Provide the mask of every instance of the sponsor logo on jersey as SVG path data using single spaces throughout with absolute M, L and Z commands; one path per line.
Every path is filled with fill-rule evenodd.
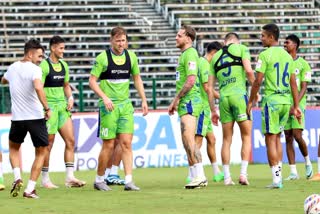
M 180 79 L 180 72 L 178 71 L 176 71 L 176 81 L 179 81 Z
M 262 60 L 259 59 L 256 65 L 256 69 L 257 69 L 261 68 L 262 64 Z
M 108 128 L 102 128 L 101 130 L 101 134 L 103 137 L 107 137 L 108 135 Z
M 112 70 L 111 73 L 114 74 L 125 74 L 129 73 L 129 70 Z
M 305 74 L 305 79 L 307 80 L 311 80 L 311 71 L 307 72 Z
M 56 75 L 52 78 L 55 79 L 64 79 L 66 77 L 61 75 L 60 75 Z
M 196 68 L 196 62 L 192 61 L 191 61 L 189 62 L 188 63 L 188 70 L 195 70 Z

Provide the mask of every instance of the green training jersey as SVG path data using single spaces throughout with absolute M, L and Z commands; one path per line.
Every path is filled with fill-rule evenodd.
M 100 88 L 112 102 L 116 103 L 120 103 L 129 99 L 129 93 L 130 79 L 124 78 L 126 79 L 100 79 Z M 105 50 L 96 57 L 95 62 L 93 66 L 90 74 L 96 77 L 99 78 L 102 73 L 106 71 L 109 64 L 107 54 Z M 138 60 L 136 54 L 133 52 L 128 50 L 131 66 L 131 70 L 130 74 L 135 75 L 141 74 L 138 65 Z M 126 56 L 124 51 L 121 55 L 115 55 L 111 50 L 111 56 L 113 61 L 115 65 L 121 66 L 126 63 Z M 100 97 L 99 102 L 100 106 L 104 105 Z
M 293 66 L 293 62 L 292 58 L 282 47 L 274 46 L 275 47 L 270 47 L 263 51 L 259 54 L 258 61 L 256 65 L 256 71 L 264 74 L 264 90 L 263 103 L 267 102 L 275 104 L 291 104 L 291 99 L 290 76 L 294 71 Z
M 216 71 L 214 66 L 217 61 L 217 66 L 220 66 L 226 63 L 232 63 L 234 60 L 227 53 L 223 54 L 223 50 L 221 48 L 214 56 L 210 63 L 210 69 L 212 69 L 213 74 L 218 81 L 219 85 L 219 90 L 221 98 L 222 97 L 233 95 L 243 95 L 247 94 L 246 87 L 246 74 L 244 69 L 242 65 L 237 65 L 229 66 L 220 70 Z M 239 57 L 243 60 L 246 59 L 250 60 L 251 57 L 248 49 L 245 45 L 239 44 L 231 44 L 228 48 L 228 52 L 234 56 Z
M 208 96 L 205 90 L 204 89 L 203 84 L 208 82 L 209 73 L 210 67 L 210 65 L 207 59 L 203 57 L 200 57 L 199 61 L 200 81 L 200 92 L 202 101 L 204 106 L 209 106 L 208 97 Z M 213 86 L 208 86 L 211 87 Z
M 193 75 L 197 76 L 197 80 L 196 82 L 190 90 L 185 96 L 180 99 L 184 99 L 188 100 L 192 99 L 195 96 L 200 96 L 199 81 L 198 75 L 199 57 L 197 52 L 195 48 L 191 47 L 182 52 L 182 53 L 178 60 L 178 65 L 176 69 L 176 93 L 179 93 L 180 91 L 183 87 L 186 81 L 188 76 Z
M 44 91 L 46 96 L 47 101 L 52 103 L 53 102 L 58 102 L 65 101 L 65 96 L 63 87 L 44 87 Z M 62 71 L 62 67 L 61 64 L 62 63 L 63 66 L 65 70 L 64 82 L 69 82 L 69 69 L 68 64 L 64 61 L 60 59 L 60 63 L 53 63 L 49 60 L 51 63 L 53 70 L 58 73 Z M 40 66 L 42 70 L 42 83 L 45 83 L 46 77 L 49 75 L 50 69 L 49 65 L 47 60 L 43 60 L 40 64 Z
M 309 66 L 308 62 L 301 57 L 296 58 L 298 59 L 293 60 L 293 66 L 295 71 L 296 77 L 296 81 L 298 89 L 299 92 L 301 89 L 301 82 L 311 82 L 311 75 L 312 77 L 310 65 Z M 299 103 L 301 107 L 305 109 L 306 105 L 306 94 L 305 94 Z

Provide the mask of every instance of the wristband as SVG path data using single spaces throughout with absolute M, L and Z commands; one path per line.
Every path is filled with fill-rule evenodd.
M 49 108 L 44 108 L 44 111 L 47 112 L 51 109 L 48 107 Z
M 68 102 L 72 100 L 73 102 L 74 99 L 72 95 L 68 98 Z

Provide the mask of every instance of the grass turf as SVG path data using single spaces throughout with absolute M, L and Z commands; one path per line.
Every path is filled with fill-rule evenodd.
M 207 188 L 189 190 L 183 189 L 185 180 L 187 173 L 187 168 L 158 168 L 138 169 L 134 170 L 134 179 L 137 185 L 141 188 L 141 192 L 127 192 L 123 190 L 123 186 L 111 186 L 114 191 L 108 192 L 101 192 L 93 189 L 93 183 L 95 176 L 95 171 L 87 171 L 75 172 L 75 175 L 79 178 L 87 181 L 87 185 L 83 188 L 75 188 L 69 189 L 64 187 L 65 173 L 50 173 L 51 180 L 61 188 L 50 190 L 44 189 L 39 187 L 39 178 L 37 189 L 40 199 L 36 200 L 32 199 L 24 199 L 21 192 L 17 198 L 12 198 L 9 193 L 13 176 L 12 174 L 6 174 L 5 179 L 6 189 L 0 192 L 0 212 L 4 214 L 15 213 L 72 214 L 121 213 L 181 213 L 185 214 L 190 213 L 216 213 L 220 214 L 243 213 L 243 214 L 270 213 L 275 214 L 282 213 L 286 214 L 303 213 L 303 207 L 304 199 L 309 195 L 313 193 L 317 193 L 319 189 L 319 182 L 315 182 L 307 181 L 304 177 L 304 165 L 300 164 L 297 166 L 301 176 L 300 180 L 292 181 L 284 181 L 284 189 L 269 190 L 264 187 L 271 183 L 271 169 L 266 165 L 258 165 L 249 165 L 248 169 L 250 186 L 241 186 L 237 184 L 240 167 L 239 165 L 232 165 L 231 168 L 232 177 L 236 184 L 235 186 L 224 186 L 223 182 L 215 183 L 212 180 L 212 170 L 210 166 L 205 167 L 206 174 L 209 180 L 209 184 Z M 284 165 L 283 176 L 284 178 L 289 175 L 288 165 Z M 24 173 L 23 177 L 25 188 L 28 180 L 28 175 Z

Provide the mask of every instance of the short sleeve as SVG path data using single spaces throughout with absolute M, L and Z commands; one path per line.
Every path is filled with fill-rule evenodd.
M 42 80 L 42 69 L 38 66 L 36 66 L 33 73 L 32 77 L 32 81 L 36 80 L 37 79 Z
M 301 77 L 301 81 L 306 82 L 311 82 L 311 78 L 312 74 L 311 72 L 311 68 L 308 62 L 304 60 L 303 61 L 303 68 Z
M 207 83 L 208 81 L 209 71 L 210 65 L 207 61 L 206 59 L 203 59 L 201 63 L 200 71 L 201 73 L 201 83 Z
M 129 51 L 129 55 L 131 63 L 131 71 L 132 75 L 136 75 L 140 74 L 140 70 L 138 64 L 138 59 L 135 53 L 131 51 Z
M 257 61 L 255 70 L 258 72 L 265 73 L 267 66 L 267 62 L 263 53 L 263 52 L 259 54 L 258 61 Z
M 197 53 L 193 51 L 189 51 L 185 57 L 184 63 L 184 67 L 186 71 L 186 75 L 188 76 L 193 75 L 197 75 L 198 71 L 198 64 L 199 58 Z
M 248 48 L 246 46 L 242 45 L 241 46 L 241 59 L 246 59 L 250 60 L 251 58 L 250 52 Z

